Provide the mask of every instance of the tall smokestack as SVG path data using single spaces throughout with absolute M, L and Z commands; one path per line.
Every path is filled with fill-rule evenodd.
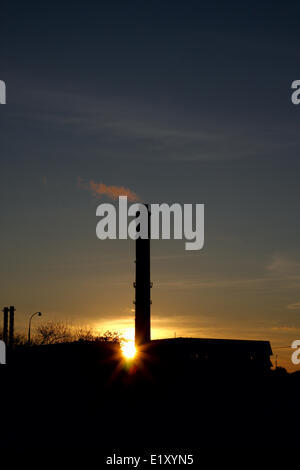
M 136 243 L 136 280 L 134 284 L 135 290 L 135 343 L 137 347 L 149 342 L 151 341 L 150 330 L 150 311 L 151 299 L 150 290 L 152 286 L 150 279 L 150 213 L 148 205 L 146 205 L 148 212 L 148 239 L 137 238 Z
M 3 310 L 3 340 L 6 345 L 7 345 L 8 335 L 8 311 L 9 311 L 8 307 L 4 307 Z
M 14 343 L 14 314 L 15 310 L 14 306 L 10 306 L 9 311 L 10 314 L 9 319 L 9 341 L 8 345 L 12 348 Z

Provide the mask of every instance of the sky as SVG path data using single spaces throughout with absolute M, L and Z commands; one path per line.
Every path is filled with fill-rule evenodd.
M 151 241 L 152 311 L 152 337 L 189 336 L 270 340 L 280 365 L 295 370 L 290 360 L 292 340 L 300 339 L 300 253 L 299 190 L 300 107 L 291 103 L 291 82 L 300 78 L 298 6 L 296 2 L 134 1 L 61 2 L 5 1 L 1 9 L 0 56 L 0 79 L 7 83 L 7 105 L 0 105 L 0 181 L 1 239 L 0 306 L 15 305 L 17 327 L 25 332 L 29 314 L 42 310 L 44 320 L 60 320 L 73 324 L 132 333 L 134 321 L 133 289 L 134 273 L 134 242 L 130 240 L 99 241 L 96 237 L 96 206 L 102 202 L 110 202 L 110 196 L 87 189 L 91 183 L 124 188 L 148 203 L 205 203 L 205 245 L 202 251 L 185 251 L 183 241 Z

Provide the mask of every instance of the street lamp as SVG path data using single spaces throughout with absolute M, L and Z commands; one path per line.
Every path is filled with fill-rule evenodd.
M 30 345 L 31 340 L 30 336 L 31 330 L 31 324 L 32 318 L 36 315 L 40 316 L 43 314 L 40 312 L 37 312 L 33 313 L 30 317 L 29 321 L 28 336 L 28 344 Z

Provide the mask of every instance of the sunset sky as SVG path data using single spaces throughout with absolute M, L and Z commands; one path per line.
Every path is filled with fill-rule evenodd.
M 5 2 L 1 15 L 0 50 L 1 60 L 0 77 L 7 85 L 7 105 L 0 107 L 0 188 L 1 230 L 0 306 L 15 305 L 17 327 L 25 332 L 29 314 L 38 310 L 43 311 L 43 318 L 131 333 L 133 326 L 134 241 L 101 241 L 96 238 L 96 206 L 103 201 L 111 201 L 112 194 L 95 194 L 91 184 L 121 187 L 148 203 L 205 203 L 205 248 L 200 251 L 184 251 L 184 241 L 152 241 L 152 337 L 194 336 L 270 340 L 280 364 L 291 369 L 290 350 L 276 348 L 289 346 L 294 339 L 300 339 L 300 187 L 299 183 L 300 107 L 291 103 L 291 82 L 300 78 L 299 55 L 299 5 L 273 2 L 119 1 L 99 2 L 20 2 Z

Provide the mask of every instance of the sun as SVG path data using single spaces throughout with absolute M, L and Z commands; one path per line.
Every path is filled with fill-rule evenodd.
M 121 347 L 123 356 L 127 359 L 131 359 L 135 357 L 136 353 L 136 349 L 133 341 L 126 341 L 125 343 L 124 341 Z

